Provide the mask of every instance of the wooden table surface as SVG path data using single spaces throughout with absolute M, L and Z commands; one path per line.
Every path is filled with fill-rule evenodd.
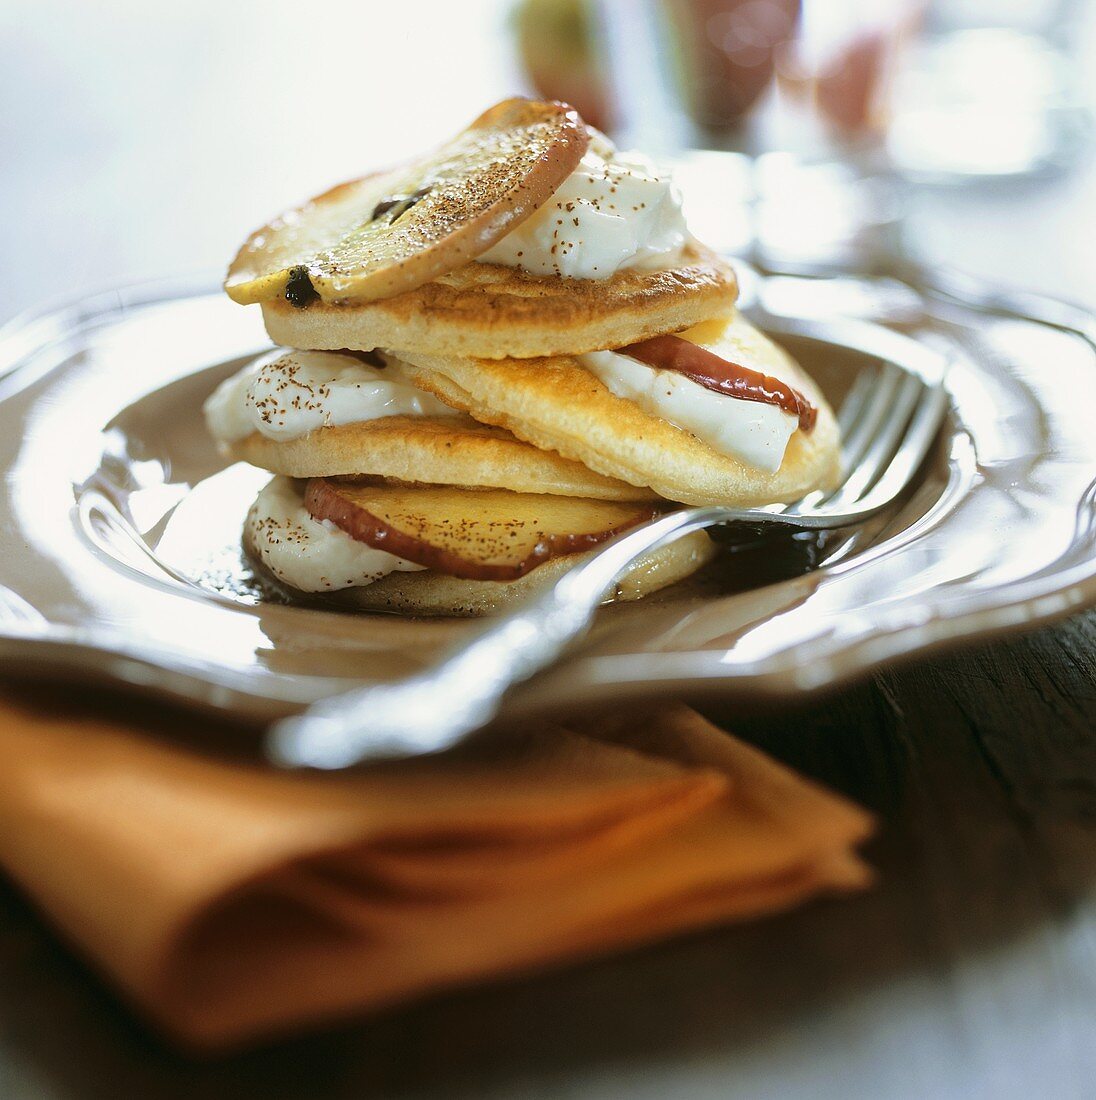
M 494 1096 L 553 1097 L 1075 1097 L 1096 1095 L 1096 613 L 1030 635 L 889 671 L 805 709 L 750 715 L 705 707 L 727 727 L 879 813 L 882 831 L 867 853 L 880 875 L 877 889 L 856 898 L 815 904 L 774 920 L 700 935 L 546 976 L 454 994 L 378 1019 L 216 1063 L 194 1065 L 176 1058 L 143 1032 L 13 891 L 0 886 L 0 1094 L 6 1098 Z M 21 308 L 125 280 L 219 266 L 257 217 L 379 160 L 395 159 L 446 133 L 518 84 L 500 27 L 502 4 L 421 2 L 409 13 L 370 5 L 194 2 L 182 7 L 117 0 L 94 5 L 47 1 L 0 7 L 0 90 L 1 320 Z M 916 196 L 909 229 L 930 256 L 999 280 L 1096 304 L 1096 172 L 1090 164 L 1066 179 Z

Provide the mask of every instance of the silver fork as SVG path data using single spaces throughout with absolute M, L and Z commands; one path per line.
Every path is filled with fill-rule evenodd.
M 685 508 L 659 517 L 609 543 L 599 554 L 568 571 L 555 585 L 497 621 L 429 669 L 405 680 L 361 688 L 315 704 L 302 714 L 279 721 L 270 730 L 267 746 L 271 759 L 283 765 L 334 769 L 372 760 L 408 757 L 444 750 L 492 720 L 506 691 L 549 665 L 587 631 L 596 610 L 620 576 L 634 560 L 692 532 L 724 523 L 774 523 L 801 529 L 826 530 L 853 526 L 888 506 L 909 483 L 928 452 L 948 407 L 942 382 L 931 384 L 889 363 L 879 372 L 862 370 L 840 409 L 843 481 L 834 491 L 815 491 L 793 504 L 743 509 L 719 506 Z

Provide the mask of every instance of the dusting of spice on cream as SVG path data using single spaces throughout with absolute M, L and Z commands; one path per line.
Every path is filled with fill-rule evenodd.
M 604 136 L 597 134 L 576 169 L 536 212 L 480 256 L 478 261 L 516 267 L 536 275 L 552 275 L 588 279 L 606 279 L 622 269 L 652 269 L 672 265 L 679 260 L 690 238 L 683 216 L 680 195 L 669 174 L 661 171 L 639 154 L 618 152 Z
M 210 433 L 221 442 L 234 442 L 256 432 L 278 441 L 296 438 L 323 427 L 361 422 L 391 416 L 458 416 L 455 411 L 403 378 L 398 365 L 374 366 L 353 354 L 279 350 L 264 356 L 222 383 L 205 402 L 204 411 Z

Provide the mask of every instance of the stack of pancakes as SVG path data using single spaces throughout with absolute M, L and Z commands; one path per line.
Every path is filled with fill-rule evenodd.
M 753 505 L 792 500 L 832 480 L 837 465 L 838 434 L 831 411 L 802 368 L 735 313 L 736 283 L 730 266 L 676 227 L 681 208 L 669 187 L 623 160 L 566 105 L 511 99 L 489 110 L 449 144 L 413 163 L 336 187 L 252 233 L 231 267 L 225 288 L 236 302 L 261 304 L 266 329 L 280 348 L 228 381 L 206 402 L 209 425 L 228 455 L 278 474 L 251 508 L 243 538 L 251 558 L 288 589 L 332 594 L 360 608 L 447 614 L 481 614 L 548 583 L 611 537 L 677 503 Z M 697 532 L 638 562 L 618 586 L 615 599 L 637 598 L 691 574 L 715 553 L 706 535 Z

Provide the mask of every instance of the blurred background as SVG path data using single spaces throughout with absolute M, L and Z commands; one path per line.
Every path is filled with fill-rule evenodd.
M 566 99 L 621 142 L 676 161 L 699 234 L 737 254 L 787 269 L 871 265 L 877 255 L 900 253 L 1096 305 L 1096 167 L 1091 152 L 1096 82 L 1096 5 L 1089 0 L 420 0 L 413 5 L 287 0 L 193 0 L 184 6 L 149 0 L 39 0 L 34 4 L 0 3 L 0 202 L 0 253 L 5 259 L 0 320 L 30 306 L 129 280 L 223 268 L 246 232 L 281 208 L 329 185 L 438 143 L 506 94 L 531 93 Z

